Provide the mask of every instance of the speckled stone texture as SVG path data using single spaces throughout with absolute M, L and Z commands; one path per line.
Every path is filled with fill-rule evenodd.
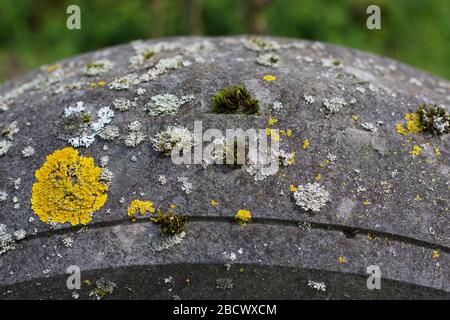
M 292 39 L 239 37 L 205 38 L 187 37 L 136 42 L 78 56 L 16 78 L 0 86 L 0 131 L 17 121 L 18 132 L 5 131 L 0 138 L 13 144 L 0 159 L 0 190 L 8 194 L 7 200 L 0 202 L 0 223 L 5 225 L 9 233 L 22 229 L 27 232 L 25 238 L 16 241 L 15 248 L 0 255 L 0 297 L 4 299 L 25 298 L 69 298 L 92 299 L 96 281 L 103 278 L 116 284 L 114 291 L 104 297 L 108 299 L 131 298 L 215 298 L 344 299 L 367 298 L 450 298 L 450 292 L 450 163 L 450 134 L 438 136 L 427 133 L 400 135 L 395 124 L 406 125 L 405 114 L 415 112 L 421 103 L 442 105 L 449 110 L 450 82 L 414 69 L 393 60 L 327 44 Z M 93 157 L 98 166 L 103 155 L 110 157 L 107 167 L 114 175 L 109 189 L 107 202 L 87 226 L 51 225 L 41 222 L 31 209 L 30 200 L 35 171 L 43 165 L 46 155 L 71 144 L 58 138 L 65 109 L 79 100 L 94 117 L 100 108 L 110 106 L 116 113 L 111 123 L 120 129 L 120 136 L 109 142 L 97 136 L 90 147 L 78 147 L 80 155 Z M 284 150 L 295 153 L 295 163 L 280 168 L 278 173 L 257 182 L 243 167 L 233 168 L 222 165 L 177 165 L 153 149 L 150 138 L 170 125 L 183 125 L 193 130 L 194 120 L 203 120 L 203 130 L 242 128 L 292 130 L 292 135 L 281 134 L 280 145 Z M 186 235 L 181 243 L 165 251 L 155 252 L 150 249 L 149 237 L 159 229 L 146 215 L 133 222 L 127 216 L 127 207 L 133 199 L 153 201 L 155 207 L 165 210 L 174 204 L 173 212 L 187 216 Z M 219 115 L 211 112 L 211 96 L 225 86 L 243 84 L 260 103 L 260 115 Z M 317 182 L 330 194 L 330 201 L 316 214 L 296 206 L 290 187 Z M 166 93 L 182 96 L 193 95 L 194 99 L 182 105 L 177 113 L 150 117 L 144 110 L 152 96 Z M 79 265 L 84 283 L 76 295 L 66 287 L 66 267 Z M 124 143 L 129 132 L 128 125 L 137 119 L 142 125 L 145 141 L 133 148 Z M 103 58 L 115 65 L 101 75 L 85 76 L 85 65 Z M 381 266 L 381 290 L 368 290 L 366 286 L 369 265 Z M 125 90 L 114 90 L 109 86 L 116 78 L 135 73 L 138 79 Z M 244 227 L 231 220 L 239 209 L 250 210 L 253 220 Z M 323 101 L 342 97 L 347 105 L 330 115 Z M 123 98 L 136 102 L 127 112 L 113 109 L 113 100 Z M 273 67 L 257 63 L 258 55 L 275 54 L 279 60 Z M 159 73 L 162 60 L 174 57 L 182 62 Z M 182 190 L 178 177 L 187 177 L 193 187 L 189 194 Z M 308 287 L 309 280 L 325 283 L 325 293 Z M 24 158 L 21 151 L 29 145 L 35 149 L 35 155 Z M 144 61 L 138 59 L 144 48 L 155 53 Z M 276 111 L 271 108 L 278 100 L 284 107 Z M 264 75 L 273 75 L 277 80 L 265 82 Z M 410 154 L 415 145 L 421 149 L 418 155 Z M 165 175 L 167 183 L 158 182 L 159 175 Z M 72 247 L 66 246 L 68 237 L 73 240 Z M 232 283 L 232 287 L 222 288 L 222 283 Z M 305 139 L 310 142 L 309 148 L 303 148 Z M 148 70 L 158 71 L 147 78 Z M 277 123 L 269 124 L 269 118 L 275 118 Z

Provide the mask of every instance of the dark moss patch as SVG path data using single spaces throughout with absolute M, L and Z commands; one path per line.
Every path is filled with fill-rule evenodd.
M 214 113 L 229 114 L 258 114 L 259 110 L 259 102 L 255 99 L 253 99 L 248 91 L 245 87 L 241 85 L 235 86 L 230 86 L 221 90 L 215 94 L 212 98 L 212 110 Z
M 435 106 L 431 106 L 423 104 L 419 108 L 417 112 L 419 116 L 421 124 L 423 128 L 423 131 L 438 134 L 450 133 L 450 115 L 443 107 Z
M 152 221 L 159 224 L 161 232 L 165 234 L 180 234 L 184 229 L 185 224 L 187 220 L 187 218 L 183 216 L 174 214 L 169 212 L 164 212 L 158 209 L 157 216 L 152 218 Z

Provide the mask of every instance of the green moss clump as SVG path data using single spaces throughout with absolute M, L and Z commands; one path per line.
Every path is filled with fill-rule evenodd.
M 183 216 L 174 214 L 169 212 L 164 212 L 158 209 L 157 216 L 152 218 L 151 217 L 152 221 L 159 224 L 161 232 L 165 234 L 179 234 L 184 231 L 184 227 L 187 220 L 187 218 Z
M 450 115 L 443 107 L 435 106 L 431 106 L 423 104 L 419 108 L 417 112 L 419 116 L 421 124 L 423 128 L 423 131 L 430 132 L 436 134 L 442 134 L 450 132 Z
M 259 104 L 257 100 L 252 98 L 249 92 L 245 87 L 241 85 L 235 86 L 230 86 L 221 90 L 215 94 L 212 98 L 212 110 L 214 113 L 231 114 L 258 114 L 259 110 Z

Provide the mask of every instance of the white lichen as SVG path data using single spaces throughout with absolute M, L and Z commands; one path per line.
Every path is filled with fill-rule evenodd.
M 67 248 L 72 248 L 73 246 L 74 240 L 70 237 L 66 237 L 62 239 L 62 244 Z
M 8 197 L 8 193 L 4 191 L 0 191 L 0 203 L 3 202 L 5 202 L 6 201 Z
M 273 107 L 271 107 L 274 112 L 278 112 L 282 110 L 283 108 L 283 104 L 279 101 L 275 101 L 272 106 Z
M 16 121 L 12 121 L 1 133 L 2 135 L 7 137 L 8 139 L 13 140 L 14 135 L 15 135 L 20 131 L 18 126 L 18 122 Z
M 114 65 L 111 61 L 106 59 L 104 59 L 100 60 L 94 61 L 85 65 L 84 70 L 84 74 L 88 76 L 97 76 L 105 73 L 111 69 Z
M 141 76 L 141 81 L 148 81 L 157 79 L 161 75 L 165 73 L 170 70 L 174 70 L 191 65 L 191 62 L 184 60 L 182 56 L 178 55 L 170 58 L 164 58 L 159 60 L 158 63 L 145 74 Z
M 12 235 L 7 232 L 7 228 L 5 224 L 0 224 L 0 256 L 5 253 L 11 250 L 15 249 L 15 241 Z
M 323 100 L 323 104 L 326 108 L 328 113 L 331 114 L 333 114 L 339 112 L 343 107 L 347 105 L 346 101 L 341 97 L 334 97 L 329 100 L 330 99 L 325 99 Z
M 13 234 L 17 242 L 18 241 L 23 240 L 26 236 L 26 231 L 24 229 L 20 229 L 16 231 Z
M 134 121 L 128 125 L 129 132 L 127 136 L 125 138 L 125 145 L 129 147 L 135 147 L 144 142 L 146 138 L 146 134 L 143 131 L 142 124 L 138 121 Z
M 26 158 L 34 156 L 35 152 L 35 150 L 32 146 L 28 146 L 24 148 L 21 153 L 22 153 L 22 157 Z
M 315 182 L 316 183 L 308 183 L 305 185 L 299 185 L 293 195 L 296 202 L 296 205 L 307 211 L 309 210 L 315 212 L 319 212 L 322 207 L 326 205 L 326 203 L 330 201 L 330 195 L 320 184 Z
M 155 252 L 159 252 L 170 249 L 171 248 L 176 245 L 180 244 L 186 235 L 184 231 L 180 233 L 172 235 L 159 232 L 155 234 L 151 234 L 149 238 L 149 245 L 151 250 Z
M 5 140 L 1 140 L 0 143 L 0 157 L 5 155 L 9 150 L 11 148 L 12 144 L 10 141 Z
M 183 96 L 179 98 L 175 95 L 171 94 L 164 94 L 160 95 L 152 96 L 150 102 L 146 104 L 145 108 L 148 115 L 151 116 L 175 114 L 178 112 L 180 107 L 184 104 L 193 100 L 195 96 L 191 95 Z
M 308 95 L 304 95 L 304 97 L 303 97 L 306 103 L 307 102 L 309 104 L 314 103 L 315 101 L 315 100 L 314 96 Z
M 132 73 L 119 78 L 117 78 L 109 84 L 109 88 L 113 90 L 119 91 L 122 90 L 128 90 L 132 85 L 136 85 L 140 83 L 140 79 L 139 78 L 136 74 Z
M 108 141 L 112 141 L 116 139 L 120 136 L 120 128 L 114 125 L 108 125 L 103 128 L 103 129 L 99 131 L 98 135 L 103 139 Z
M 177 180 L 181 185 L 181 190 L 185 192 L 185 194 L 189 195 L 192 191 L 193 187 L 192 183 L 190 183 L 187 177 L 178 177 Z
M 280 58 L 278 55 L 270 53 L 265 53 L 267 54 L 262 54 L 258 55 L 257 60 L 256 58 L 256 63 L 267 67 L 277 67 L 279 62 Z
M 325 292 L 326 290 L 326 286 L 324 282 L 318 282 L 310 280 L 308 280 L 308 286 L 310 289 L 314 289 L 318 291 L 322 291 Z
M 80 101 L 77 101 L 75 105 L 69 106 L 64 109 L 64 117 L 69 118 L 69 117 L 83 113 L 85 111 L 84 102 Z
M 186 127 L 180 126 L 170 126 L 165 130 L 156 134 L 155 137 L 150 139 L 153 144 L 153 148 L 158 151 L 166 155 L 170 155 L 175 146 L 180 149 L 192 147 L 194 143 L 194 139 L 193 135 Z
M 134 101 L 129 100 L 124 98 L 118 98 L 114 100 L 113 103 L 114 108 L 120 111 L 127 111 L 131 109 L 129 108 L 135 108 L 137 105 L 138 104 Z
M 161 185 L 165 185 L 167 183 L 167 179 L 165 175 L 159 175 L 158 177 L 158 181 Z

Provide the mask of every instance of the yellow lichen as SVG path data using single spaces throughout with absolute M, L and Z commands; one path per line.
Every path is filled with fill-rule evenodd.
M 271 126 L 277 123 L 279 121 L 275 118 L 271 117 L 269 117 L 268 121 L 268 125 Z
M 410 132 L 413 133 L 413 134 L 422 132 L 423 130 L 420 119 L 420 116 L 416 113 L 407 113 L 404 118 L 407 122 L 407 127 Z
M 234 219 L 234 220 L 239 222 L 242 225 L 244 225 L 251 220 L 251 215 L 250 211 L 246 210 L 240 210 L 235 214 Z
M 352 120 L 355 122 L 357 122 L 359 118 L 359 116 L 357 115 L 352 115 Z
M 437 147 L 434 148 L 435 154 L 437 156 L 441 156 L 441 150 Z
M 370 201 L 366 200 L 361 203 L 365 206 L 367 206 L 371 204 L 371 202 Z
M 218 201 L 211 199 L 213 200 L 210 200 L 211 205 L 215 207 L 218 205 Z
M 397 133 L 398 133 L 405 136 L 408 135 L 408 131 L 407 130 L 403 125 L 404 124 L 399 123 L 397 124 L 396 125 L 396 129 Z
M 341 264 L 347 264 L 348 262 L 346 258 L 344 257 L 338 257 L 338 262 Z
M 304 150 L 307 150 L 310 146 L 310 141 L 307 139 L 306 138 L 303 142 L 303 146 L 302 146 Z
M 438 259 L 440 256 L 439 251 L 438 249 L 434 249 L 432 253 L 432 259 Z
M 153 206 L 153 202 L 149 201 L 133 200 L 130 204 L 127 210 L 128 216 L 135 220 L 138 212 L 142 215 L 143 215 L 148 212 L 153 213 L 155 212 L 155 208 Z
M 280 134 L 275 129 L 267 128 L 264 130 L 266 131 L 266 135 L 271 137 L 272 141 L 279 141 L 280 139 Z
M 320 181 L 322 177 L 321 174 L 319 174 L 315 176 L 315 179 L 318 183 Z
M 294 192 L 298 189 L 293 185 L 291 183 L 290 187 L 290 191 L 293 192 Z
M 264 75 L 263 78 L 264 81 L 274 81 L 278 78 L 276 76 L 270 75 Z
M 416 145 L 414 145 L 412 150 L 409 153 L 410 155 L 415 157 L 420 155 L 421 151 L 421 150 L 420 146 Z
M 32 188 L 32 195 L 31 202 L 32 208 L 42 221 L 46 223 L 64 223 L 69 222 L 73 225 L 82 224 L 86 224 L 92 220 L 91 214 L 103 207 L 107 199 L 108 186 L 100 180 L 103 169 L 94 165 L 94 158 L 79 156 L 78 151 L 70 147 L 53 152 L 55 153 L 47 156 L 46 161 L 42 167 L 35 172 L 36 181 Z

